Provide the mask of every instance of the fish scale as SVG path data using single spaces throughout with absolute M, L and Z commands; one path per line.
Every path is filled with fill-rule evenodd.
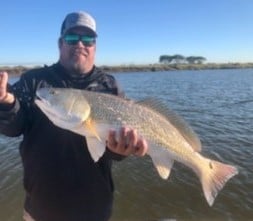
M 186 150 L 182 148 L 173 148 L 180 145 L 189 145 L 185 143 L 180 134 L 175 129 L 173 130 L 172 126 L 166 119 L 155 112 L 151 110 L 139 105 L 135 105 L 131 102 L 118 102 L 117 103 L 118 99 L 114 100 L 111 99 L 111 96 L 106 96 L 98 95 L 99 99 L 94 99 L 94 97 L 88 95 L 83 92 L 88 102 L 93 104 L 91 107 L 91 117 L 98 121 L 102 121 L 103 119 L 107 119 L 107 121 L 113 122 L 113 126 L 122 126 L 122 122 L 125 122 L 126 125 L 131 127 L 137 129 L 140 135 L 144 136 L 148 140 L 153 140 L 157 145 L 162 146 L 166 146 L 170 147 L 169 150 L 181 155 L 182 156 L 186 156 L 182 152 Z M 95 111 L 100 109 L 104 111 L 101 112 Z M 172 133 L 168 133 L 165 131 L 173 131 Z M 170 143 L 167 141 L 172 141 L 175 143 Z M 187 156 L 191 156 L 188 153 Z M 122 120 L 117 120 L 120 118 Z M 149 126 L 152 125 L 152 127 Z

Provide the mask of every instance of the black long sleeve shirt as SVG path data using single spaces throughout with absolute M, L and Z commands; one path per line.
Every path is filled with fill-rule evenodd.
M 107 150 L 97 163 L 93 161 L 88 151 L 85 137 L 73 133 L 55 126 L 48 119 L 34 103 L 36 90 L 41 87 L 48 86 L 66 88 L 74 88 L 114 94 L 120 96 L 121 93 L 113 76 L 104 73 L 95 66 L 90 73 L 82 75 L 72 75 L 66 72 L 61 65 L 58 63 L 51 66 L 32 70 L 22 75 L 19 81 L 8 88 L 15 96 L 15 103 L 12 105 L 0 105 L 0 132 L 8 136 L 16 136 L 23 135 L 23 139 L 20 145 L 20 150 L 24 171 L 24 186 L 26 193 L 25 208 L 32 216 L 37 221 L 101 221 L 108 220 L 111 214 L 113 198 L 113 183 L 111 173 L 111 169 L 112 159 L 120 160 L 122 157 Z

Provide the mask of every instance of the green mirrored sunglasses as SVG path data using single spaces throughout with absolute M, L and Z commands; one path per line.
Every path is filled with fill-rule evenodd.
M 84 45 L 89 47 L 94 45 L 96 41 L 96 38 L 94 37 L 89 36 L 85 35 L 71 34 L 66 34 L 63 38 L 65 42 L 69 45 L 76 45 L 80 40 L 83 44 Z

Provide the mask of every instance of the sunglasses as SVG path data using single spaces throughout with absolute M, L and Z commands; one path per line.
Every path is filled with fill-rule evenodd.
M 96 41 L 96 38 L 94 37 L 89 36 L 85 35 L 71 34 L 66 34 L 63 38 L 65 42 L 69 45 L 75 45 L 80 41 L 82 42 L 84 46 L 90 47 L 94 45 Z

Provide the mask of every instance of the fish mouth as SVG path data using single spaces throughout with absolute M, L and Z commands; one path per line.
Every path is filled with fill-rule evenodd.
M 51 104 L 46 100 L 38 96 L 36 96 L 35 101 L 35 105 L 36 103 L 38 107 L 39 105 L 37 104 L 41 104 L 42 105 L 43 103 L 43 106 L 47 106 L 45 107 L 50 108 L 51 106 Z
M 37 89 L 35 94 L 35 96 L 36 94 L 35 99 L 39 100 L 45 104 L 49 106 L 51 106 L 50 102 L 46 98 L 48 94 L 55 93 L 52 91 L 52 87 L 44 87 Z
M 48 106 L 51 106 L 51 104 L 45 99 L 37 92 L 36 93 L 35 102 L 36 104 L 36 100 L 37 100 L 42 103 Z

